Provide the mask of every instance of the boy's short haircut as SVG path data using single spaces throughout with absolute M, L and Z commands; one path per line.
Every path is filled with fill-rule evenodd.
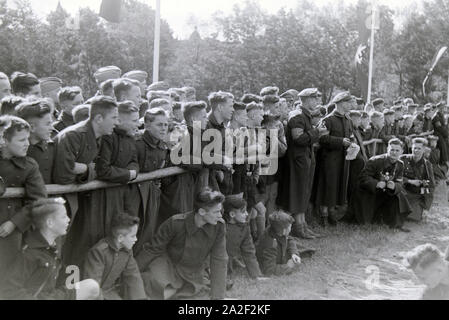
M 81 94 L 82 92 L 81 88 L 76 86 L 71 86 L 73 87 L 64 87 L 59 90 L 58 95 L 58 99 L 60 102 L 67 101 L 73 101 L 77 95 Z
M 218 105 L 219 104 L 227 101 L 228 100 L 232 100 L 235 98 L 234 97 L 231 93 L 227 92 L 219 91 L 218 92 L 214 92 L 212 93 L 208 96 L 208 100 L 212 110 L 214 110 Z
M 66 202 L 63 198 L 59 197 L 60 198 L 56 198 L 40 199 L 35 201 L 31 203 L 28 207 L 33 224 L 39 229 L 43 229 L 47 217 L 57 211 L 61 206 L 65 208 L 65 204 Z
M 194 203 L 194 210 L 197 211 L 200 209 L 209 209 L 216 205 L 224 202 L 225 198 L 223 194 L 217 191 L 213 191 L 209 188 L 205 188 L 199 192 L 198 193 L 195 198 Z
M 253 94 L 249 93 L 242 95 L 241 101 L 246 104 L 250 104 L 251 102 L 260 103 L 262 102 L 262 98 L 260 96 Z
M 85 120 L 89 118 L 90 106 L 89 104 L 83 104 L 75 107 L 72 111 L 72 115 L 75 123 L 78 123 Z
M 92 99 L 89 117 L 92 121 L 97 115 L 101 115 L 102 117 L 106 117 L 110 112 L 117 108 L 117 104 L 115 100 L 111 97 L 107 96 L 97 96 Z
M 351 110 L 349 113 L 349 115 L 352 119 L 352 117 L 356 117 L 361 118 L 362 116 L 361 112 L 356 110 Z
M 15 108 L 20 104 L 26 100 L 22 97 L 10 95 L 12 96 L 9 96 L 5 97 L 1 100 L 0 107 L 0 115 L 16 115 Z
M 117 100 L 121 100 L 123 95 L 124 94 L 129 91 L 132 87 L 139 87 L 140 89 L 140 84 L 138 81 L 130 79 L 122 78 L 113 81 L 113 85 L 114 93 L 117 99 Z
M 231 211 L 236 210 L 240 210 L 246 208 L 247 204 L 247 203 L 243 197 L 243 193 L 235 195 L 229 195 L 225 197 L 225 200 L 223 204 L 223 217 L 225 221 L 230 222 L 232 218 L 231 217 L 230 215 Z
M 169 117 L 167 116 L 167 112 L 164 109 L 160 108 L 155 108 L 153 109 L 149 109 L 145 112 L 144 119 L 144 123 L 146 124 L 151 123 L 155 121 L 156 117 L 161 116 Z
M 190 121 L 193 115 L 194 114 L 199 111 L 203 109 L 205 110 L 207 109 L 207 105 L 206 102 L 202 101 L 196 101 L 194 102 L 190 102 L 183 104 L 183 107 L 182 107 L 184 118 L 187 122 Z
M 19 93 L 27 95 L 31 90 L 31 86 L 32 87 L 40 84 L 38 79 L 34 74 L 30 73 L 14 72 L 11 76 L 11 87 L 14 94 L 18 94 Z
M 118 105 L 118 110 L 119 114 L 127 114 L 129 115 L 136 112 L 139 112 L 139 108 L 137 107 L 133 101 L 126 100 L 128 101 L 119 102 Z
M 99 88 L 100 88 L 101 93 L 103 94 L 107 91 L 112 90 L 114 90 L 113 84 L 116 79 L 109 79 L 101 83 Z
M 140 218 L 133 216 L 131 216 L 125 213 L 119 213 L 114 216 L 111 222 L 111 230 L 112 236 L 116 237 L 121 234 L 122 235 L 128 233 L 131 228 L 137 225 L 138 226 L 140 222 Z
M 13 136 L 18 132 L 23 131 L 23 130 L 30 131 L 30 125 L 26 121 L 21 118 L 14 116 L 8 116 L 10 120 L 10 124 L 5 130 L 3 134 L 4 138 L 9 141 L 10 141 Z
M 156 100 L 152 100 L 149 106 L 149 110 L 150 109 L 158 108 L 164 105 L 170 105 L 170 102 L 168 100 L 164 99 L 154 99 Z
M 229 195 L 225 197 L 225 200 L 223 204 L 224 212 L 228 214 L 233 210 L 237 209 L 238 210 L 239 210 L 247 206 L 247 203 L 243 197 L 243 193 L 235 195 Z
M 419 267 L 424 268 L 430 264 L 444 257 L 442 253 L 435 245 L 427 243 L 427 244 L 420 245 L 415 248 L 409 252 L 406 257 L 406 261 L 408 262 L 409 266 L 413 270 Z
M 233 107 L 235 111 L 245 111 L 246 109 L 246 104 L 245 104 L 241 102 L 236 102 L 238 101 L 234 102 L 234 103 Z
M 390 139 L 388 143 L 389 147 L 391 145 L 397 145 L 401 147 L 402 149 L 404 146 L 403 142 L 400 139 L 396 138 L 392 138 L 394 139 Z
M 275 230 L 276 233 L 280 233 L 289 226 L 295 222 L 293 221 L 295 221 L 293 217 L 282 210 L 278 210 L 269 215 L 269 219 L 271 227 Z
M 412 139 L 412 144 L 421 144 L 425 146 L 429 145 L 428 144 L 428 140 L 424 138 L 419 137 Z
M 23 102 L 16 107 L 16 112 L 17 116 L 29 122 L 31 119 L 44 117 L 47 114 L 51 114 L 52 109 L 48 101 L 41 99 L 34 101 L 27 101 Z

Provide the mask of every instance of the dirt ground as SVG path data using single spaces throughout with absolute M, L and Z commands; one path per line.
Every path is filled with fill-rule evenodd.
M 317 229 L 321 233 L 326 234 L 326 238 L 304 241 L 303 244 L 317 250 L 312 258 L 304 259 L 299 271 L 289 276 L 273 277 L 264 281 L 256 282 L 247 278 L 244 269 L 237 277 L 233 288 L 226 293 L 229 298 L 256 300 L 272 299 L 277 300 L 328 299 L 334 300 L 385 299 L 403 300 L 408 299 L 419 299 L 423 289 L 412 273 L 406 268 L 403 260 L 406 252 L 418 245 L 426 243 L 433 243 L 443 250 L 449 245 L 449 212 L 448 191 L 446 186 L 443 182 L 436 190 L 434 204 L 427 218 L 422 223 L 407 222 L 405 226 L 411 229 L 410 233 L 395 232 L 387 228 L 379 226 L 352 226 L 341 224 L 325 231 Z

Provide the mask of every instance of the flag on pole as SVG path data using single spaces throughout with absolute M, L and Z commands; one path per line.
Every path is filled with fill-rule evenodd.
M 372 22 L 372 7 L 370 3 L 367 7 L 358 7 L 358 25 L 359 45 L 356 52 L 355 56 L 354 63 L 356 74 L 356 79 L 360 89 L 361 89 L 361 94 L 364 100 L 367 101 L 368 95 L 369 70 L 368 66 L 369 62 L 370 41 Z M 377 10 L 374 22 L 374 29 L 379 29 L 379 14 Z
M 424 80 L 422 85 L 423 87 L 423 95 L 426 96 L 426 89 L 425 87 L 427 82 L 431 76 L 433 72 L 434 69 L 444 54 L 448 48 L 449 47 L 443 47 L 439 49 L 434 56 L 429 70 Z
M 100 11 L 99 15 L 103 18 L 110 22 L 118 23 L 120 22 L 121 10 L 123 2 L 123 0 L 102 0 Z

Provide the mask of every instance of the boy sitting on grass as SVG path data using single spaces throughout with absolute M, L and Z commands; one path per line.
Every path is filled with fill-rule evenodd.
M 297 241 L 293 237 L 289 236 L 294 219 L 288 214 L 281 210 L 278 210 L 269 215 L 269 226 L 265 231 L 257 245 L 256 254 L 261 269 L 264 275 L 269 276 L 274 275 L 278 276 L 281 275 L 290 274 L 299 268 L 298 267 L 301 263 L 300 252 Z M 313 253 L 314 249 L 301 250 L 301 253 Z
M 409 265 L 409 267 L 421 282 L 427 286 L 423 293 L 422 298 L 424 300 L 449 300 L 449 246 L 446 250 L 445 256 L 435 245 L 429 244 L 424 244 L 415 248 L 408 253 L 406 259 Z
M 67 282 L 65 287 L 56 287 L 56 283 L 61 267 L 61 238 L 66 234 L 70 219 L 67 215 L 64 204 L 65 202 L 62 198 L 39 199 L 29 206 L 30 215 L 35 229 L 26 234 L 21 254 L 16 261 L 8 278 L 2 286 L 2 299 L 21 300 L 91 300 L 98 298 L 99 293 L 99 284 L 90 278 L 74 284 L 75 290 L 67 287 Z
M 229 259 L 228 262 L 228 274 L 232 276 L 234 265 L 238 265 L 242 266 L 238 258 L 241 255 L 246 265 L 246 268 L 251 278 L 256 279 L 262 276 L 256 256 L 256 252 L 248 220 L 247 205 L 246 201 L 242 198 L 243 194 L 238 195 L 230 195 L 226 197 L 224 204 L 224 215 L 226 222 L 226 247 Z
M 145 292 L 141 275 L 136 262 L 133 256 L 132 248 L 137 240 L 136 236 L 139 224 L 139 218 L 130 216 L 127 214 L 121 213 L 113 217 L 111 225 L 111 235 L 99 241 L 94 247 L 89 250 L 84 266 L 84 278 L 91 278 L 97 281 L 100 285 L 102 295 L 105 300 L 141 300 L 147 298 Z

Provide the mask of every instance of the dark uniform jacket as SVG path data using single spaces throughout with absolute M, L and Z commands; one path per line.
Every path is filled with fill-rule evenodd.
M 404 216 L 409 214 L 411 209 L 406 197 L 406 192 L 403 187 L 403 181 L 404 163 L 400 160 L 392 162 L 388 156 L 384 154 L 372 158 L 367 162 L 365 167 L 362 171 L 359 178 L 359 187 L 351 204 L 351 209 L 354 213 L 359 223 L 372 223 L 374 218 L 378 213 L 379 205 L 378 201 L 384 200 L 383 196 L 389 196 L 390 201 L 397 201 L 397 208 L 395 203 L 389 203 L 388 208 L 394 211 L 390 214 L 392 220 L 396 217 Z M 394 191 L 389 190 L 382 192 L 376 188 L 379 181 L 383 180 L 388 174 L 390 181 L 395 181 L 395 187 Z
M 100 138 L 97 140 L 90 120 L 86 120 L 63 130 L 55 138 L 56 147 L 55 158 L 55 165 L 53 175 L 53 179 L 55 183 L 64 185 L 76 183 L 86 183 L 94 179 L 96 174 L 91 164 L 93 164 L 98 155 Z M 72 224 L 67 235 L 67 239 L 63 255 L 65 263 L 77 265 L 81 268 L 87 251 L 104 236 L 104 225 L 100 222 L 105 219 L 101 214 L 103 211 L 101 197 L 102 193 L 98 190 L 90 191 L 65 195 L 68 205 Z M 72 172 L 75 162 L 90 165 L 87 172 L 78 176 Z
M 219 182 L 217 175 L 218 170 L 210 169 L 209 174 L 209 185 L 213 190 L 217 191 L 221 191 L 224 195 L 228 195 L 232 193 L 232 172 L 225 167 L 223 167 L 223 171 L 224 177 L 223 181 Z M 221 135 L 222 139 L 221 144 L 222 148 L 222 156 L 226 155 L 225 154 L 225 149 L 226 129 L 223 123 L 219 125 L 215 117 L 212 111 L 209 116 L 209 121 L 207 125 L 206 130 L 211 129 L 219 131 Z
M 160 204 L 161 190 L 156 180 L 138 183 L 139 194 L 132 194 L 133 199 L 137 196 L 134 202 L 135 206 L 140 210 L 136 213 L 141 215 L 141 225 L 139 229 L 138 241 L 134 249 L 135 253 L 139 252 L 143 244 L 151 239 L 156 231 Z M 148 131 L 145 131 L 141 139 L 138 140 L 136 144 L 138 157 L 139 168 L 141 173 L 147 173 L 164 168 L 168 162 L 169 150 L 167 145 L 164 141 L 158 140 L 150 135 Z
M 106 238 L 99 241 L 94 247 L 90 249 L 87 255 L 84 266 L 84 279 L 91 279 L 95 280 L 99 283 L 104 299 L 109 300 L 118 300 L 122 299 L 129 300 L 139 300 L 146 299 L 146 296 L 140 272 L 132 252 L 125 249 L 118 249 L 111 238 Z
M 69 290 L 65 287 L 57 288 L 56 283 L 61 267 L 61 243 L 60 239 L 56 239 L 56 246 L 51 246 L 41 234 L 39 230 L 34 230 L 26 235 L 24 242 L 22 253 L 15 262 L 11 274 L 3 285 L 1 291 L 4 299 L 21 300 L 73 300 L 77 297 L 75 290 Z
M 317 188 L 315 203 L 323 206 L 332 207 L 338 205 L 344 205 L 347 200 L 347 196 L 349 173 L 349 161 L 345 160 L 346 154 L 346 150 L 343 144 L 343 139 L 351 137 L 353 131 L 351 121 L 344 116 L 334 111 L 323 120 L 326 126 L 329 131 L 329 135 L 322 136 L 319 140 L 321 148 L 320 147 L 317 166 L 318 167 Z
M 60 115 L 58 119 L 58 120 L 53 123 L 53 127 L 60 132 L 69 127 L 75 124 L 73 117 L 73 116 L 63 111 Z
M 53 184 L 53 179 L 52 177 L 54 164 L 55 154 L 55 146 L 53 141 L 42 141 L 34 145 L 30 145 L 28 149 L 27 155 L 32 158 L 38 163 L 41 174 L 44 180 L 45 184 Z
M 90 168 L 87 173 L 78 176 L 72 173 L 75 163 L 91 164 L 96 158 L 99 150 L 97 140 L 91 122 L 86 120 L 68 128 L 59 133 L 55 138 L 56 146 L 55 158 L 56 158 L 53 177 L 54 183 L 61 184 L 84 183 L 92 180 L 94 176 Z
M 449 145 L 448 141 L 449 133 L 448 127 L 445 123 L 444 115 L 440 111 L 433 117 L 432 122 L 434 129 L 434 134 L 439 137 L 437 144 L 437 146 L 440 150 L 440 164 L 445 165 L 448 160 L 449 162 Z
M 265 231 L 257 245 L 256 249 L 256 253 L 260 268 L 265 275 L 280 275 L 289 274 L 294 270 L 287 265 L 288 260 L 295 254 L 299 256 L 299 252 L 297 248 L 295 240 L 292 237 L 278 236 L 270 226 Z
M 245 224 L 237 223 L 233 224 L 227 223 L 226 232 L 226 247 L 229 258 L 228 265 L 232 271 L 232 260 L 233 258 L 242 256 L 243 259 L 250 277 L 255 278 L 261 276 L 261 272 L 259 266 L 256 256 L 256 252 L 253 240 L 252 238 L 249 224 Z
M 47 194 L 44 181 L 39 171 L 38 165 L 35 160 L 29 157 L 14 157 L 10 159 L 5 159 L 0 156 L 0 175 L 3 179 L 5 187 L 20 187 L 25 188 L 25 198 L 8 198 L 0 199 L 0 225 L 8 221 L 13 222 L 16 228 L 10 235 L 5 238 L 0 238 L 0 280 L 12 269 L 8 268 L 17 256 L 21 248 L 22 233 L 28 230 L 31 222 L 27 211 L 22 207 L 30 202 L 42 198 L 46 198 Z
M 139 170 L 139 166 L 137 156 L 136 142 L 133 138 L 127 135 L 125 131 L 117 128 L 115 128 L 113 134 L 102 138 L 101 148 L 96 163 L 97 179 L 105 181 L 115 183 L 127 184 L 130 180 L 130 170 L 135 170 L 138 174 Z
M 371 125 L 370 135 L 365 137 L 365 141 L 371 140 L 374 139 L 380 139 L 384 141 L 385 135 L 385 131 L 382 126 L 382 128 L 378 128 L 373 125 Z M 372 144 L 368 145 L 367 150 L 368 148 L 368 156 L 369 158 L 377 155 L 385 153 L 386 149 L 385 145 L 382 143 L 375 143 L 377 144 Z
M 302 113 L 292 118 L 288 122 L 286 132 L 287 146 L 288 144 L 287 154 L 284 160 L 285 165 L 282 169 L 282 178 L 280 182 L 280 189 L 279 200 L 281 207 L 293 214 L 305 213 L 309 204 L 311 188 L 313 180 L 314 170 L 310 170 L 315 163 L 315 154 L 313 150 L 313 145 L 319 141 L 319 134 L 318 129 L 313 128 L 310 114 L 305 108 Z M 304 132 L 298 138 L 294 139 L 292 131 L 296 129 L 300 129 Z
M 160 298 L 187 298 L 199 294 L 205 287 L 203 275 L 206 259 L 210 257 L 211 298 L 216 299 L 223 299 L 225 294 L 228 256 L 226 250 L 226 227 L 224 223 L 220 222 L 216 225 L 207 224 L 198 229 L 193 218 L 196 215 L 192 212 L 187 214 L 175 215 L 161 225 L 157 233 L 150 243 L 146 244 L 141 252 L 136 258 L 145 283 L 148 295 Z M 173 292 L 169 295 L 165 292 L 155 292 L 150 288 L 169 288 L 173 288 Z
M 137 155 L 136 143 L 133 138 L 127 135 L 125 131 L 115 128 L 112 135 L 102 137 L 102 141 L 98 157 L 96 160 L 96 170 L 98 179 L 107 182 L 123 184 L 123 186 L 112 187 L 95 191 L 101 195 L 99 195 L 101 207 L 98 216 L 104 218 L 104 221 L 98 220 L 104 227 L 103 237 L 109 235 L 111 221 L 114 215 L 124 212 L 131 214 L 138 215 L 133 209 L 136 205 L 130 201 L 132 198 L 132 193 L 138 194 L 138 190 L 136 185 L 130 185 L 126 184 L 130 181 L 130 170 L 135 170 L 138 174 L 139 170 Z
M 420 213 L 422 209 L 430 210 L 433 200 L 433 195 L 435 187 L 435 181 L 432 164 L 423 157 L 419 162 L 414 162 L 413 155 L 403 155 L 401 158 L 404 164 L 404 168 L 403 181 L 404 187 L 407 192 L 407 198 L 412 208 L 412 213 L 409 218 L 415 218 L 419 220 L 421 215 Z M 407 180 L 424 180 L 428 181 L 427 191 L 423 187 L 419 187 L 409 184 Z

